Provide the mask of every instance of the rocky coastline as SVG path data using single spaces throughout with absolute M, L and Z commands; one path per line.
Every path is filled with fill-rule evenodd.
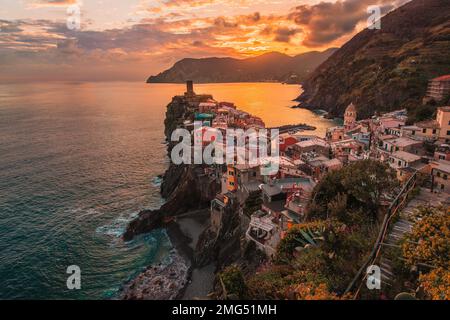
M 147 233 L 160 228 L 166 229 L 174 249 L 170 254 L 170 262 L 166 264 L 152 265 L 128 283 L 124 285 L 119 296 L 125 300 L 155 300 L 178 299 L 183 298 L 185 289 L 192 283 L 191 274 L 195 267 L 194 252 L 201 234 L 207 226 L 209 219 L 209 213 L 207 209 L 221 186 L 205 175 L 202 165 L 170 165 L 162 177 L 161 194 L 166 200 L 159 210 L 145 210 L 139 213 L 137 217 L 129 223 L 123 236 L 123 241 L 130 241 L 140 234 Z M 172 147 L 169 141 L 171 132 L 189 116 L 188 107 L 190 103 L 198 103 L 212 97 L 207 95 L 197 95 L 188 100 L 185 96 L 176 96 L 167 107 L 165 123 L 165 130 L 169 155 Z M 197 219 L 198 223 L 193 223 L 192 219 Z
M 170 262 L 166 264 L 162 263 L 150 266 L 135 278 L 124 286 L 120 295 L 120 300 L 171 300 L 176 299 L 187 284 L 190 270 L 190 263 L 180 255 L 176 249 L 173 249 L 169 255 Z
M 168 195 L 167 199 L 160 209 L 154 210 L 145 210 L 139 213 L 138 217 L 129 223 L 123 237 L 124 241 L 130 241 L 137 235 L 149 232 L 155 229 L 162 228 L 176 216 L 193 210 L 197 210 L 207 208 L 219 189 L 218 185 L 210 181 L 209 178 L 203 175 L 201 166 L 192 165 L 186 166 L 179 166 L 171 165 L 164 175 L 164 182 L 161 187 L 161 192 L 163 197 Z
M 211 226 L 209 208 L 211 202 L 220 191 L 221 185 L 219 180 L 205 173 L 205 165 L 180 165 L 170 164 L 163 176 L 163 181 L 161 185 L 161 194 L 167 201 L 157 210 L 145 210 L 139 213 L 138 217 L 129 223 L 123 237 L 124 241 L 130 241 L 136 236 L 160 228 L 165 228 L 175 249 L 171 254 L 171 262 L 166 265 L 150 266 L 133 280 L 125 285 L 120 296 L 124 299 L 142 299 L 146 300 L 209 298 L 211 292 L 216 292 L 218 284 L 216 280 L 216 274 L 226 266 L 232 263 L 242 264 L 242 269 L 252 273 L 260 263 L 262 258 L 254 249 L 242 241 L 243 235 L 248 227 L 249 220 L 240 218 L 239 203 L 235 203 L 223 217 L 220 230 L 216 230 Z M 208 95 L 198 95 L 190 96 L 175 96 L 172 101 L 167 107 L 165 126 L 165 132 L 168 143 L 168 154 L 173 147 L 169 141 L 172 131 L 192 117 L 188 106 L 213 98 Z M 160 289 L 170 287 L 169 291 Z M 285 129 L 292 129 L 289 125 Z

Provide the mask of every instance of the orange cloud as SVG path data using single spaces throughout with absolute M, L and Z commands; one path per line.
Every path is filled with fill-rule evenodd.
M 80 0 L 32 0 L 31 2 L 31 6 L 34 7 L 56 7 L 67 6 L 75 4 L 80 2 Z
M 187 17 L 180 11 L 155 10 L 151 18 L 142 19 L 139 23 L 120 28 L 112 28 L 105 30 L 95 30 L 83 29 L 79 31 L 68 30 L 64 21 L 35 20 L 31 19 L 10 21 L 0 20 L 1 35 L 0 42 L 0 67 L 2 71 L 2 79 L 17 77 L 31 77 L 34 72 L 36 77 L 54 70 L 55 77 L 73 78 L 90 77 L 94 69 L 100 73 L 95 78 L 111 79 L 111 72 L 116 76 L 121 75 L 122 79 L 144 79 L 151 73 L 156 73 L 168 67 L 178 60 L 187 57 L 197 58 L 215 56 L 245 57 L 257 55 L 272 51 L 286 52 L 294 54 L 310 51 L 309 47 L 320 49 L 340 45 L 345 38 L 353 35 L 357 30 L 357 25 L 366 18 L 364 6 L 377 1 L 387 9 L 398 4 L 400 0 L 343 0 L 335 2 L 321 2 L 315 5 L 298 6 L 283 14 L 263 14 L 258 10 L 252 13 L 231 15 L 215 14 L 199 17 L 192 15 Z M 186 5 L 197 6 L 222 2 L 224 0 L 169 0 L 164 2 L 166 6 Z M 72 3 L 76 1 L 55 0 L 38 2 L 57 6 Z M 231 0 L 243 4 L 246 0 Z

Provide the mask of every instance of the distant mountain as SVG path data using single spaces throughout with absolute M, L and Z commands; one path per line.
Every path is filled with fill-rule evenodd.
M 352 102 L 357 106 L 358 112 L 361 117 L 372 115 L 376 111 L 390 110 L 401 107 L 412 109 L 417 108 L 426 92 L 428 79 L 450 73 L 450 0 L 414 0 L 384 16 L 381 21 L 381 30 L 365 30 L 359 33 L 313 72 L 303 84 L 304 92 L 298 99 L 303 106 L 313 109 L 324 109 L 337 116 L 341 116 L 346 106 Z
M 280 82 L 299 83 L 319 65 L 335 52 L 338 48 L 332 48 L 322 52 L 315 51 L 302 54 L 293 57 L 277 52 L 268 53 L 257 57 L 245 59 L 223 58 L 213 58 L 193 59 L 189 58 L 178 61 L 173 67 L 155 76 L 151 76 L 147 81 L 149 83 L 181 83 L 187 80 L 192 80 L 198 83 L 212 83 L 245 82 L 276 81 Z

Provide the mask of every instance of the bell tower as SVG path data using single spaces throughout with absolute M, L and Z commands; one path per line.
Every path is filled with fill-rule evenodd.
M 344 126 L 346 130 L 350 130 L 354 128 L 356 126 L 357 114 L 356 108 L 354 104 L 352 102 L 347 108 L 345 111 L 344 118 Z

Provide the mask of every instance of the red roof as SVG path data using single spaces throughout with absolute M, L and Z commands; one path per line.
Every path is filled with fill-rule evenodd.
M 450 81 L 450 75 L 445 75 L 443 76 L 438 77 L 434 79 L 432 80 L 434 81 Z
M 284 143 L 280 143 L 280 151 L 284 152 L 285 150 L 286 152 L 287 147 L 295 144 L 299 141 L 298 140 L 292 137 L 287 137 L 284 139 Z

